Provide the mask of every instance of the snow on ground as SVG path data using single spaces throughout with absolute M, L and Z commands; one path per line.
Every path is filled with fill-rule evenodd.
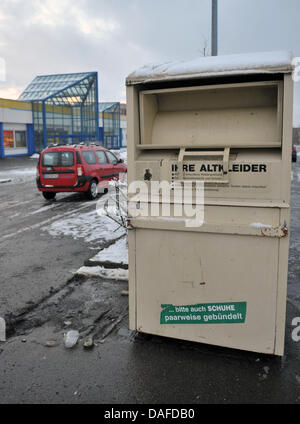
M 30 213 L 29 214 L 29 215 L 33 215 L 37 214 L 42 213 L 51 209 L 58 207 L 60 205 L 53 203 L 55 204 L 52 204 L 48 206 L 43 207 Z
M 31 167 L 33 168 L 14 169 L 8 170 L 4 172 L 0 172 L 0 176 L 4 175 L 7 176 L 20 176 L 35 175 L 36 173 L 36 167 Z
M 120 269 L 107 269 L 103 267 L 99 266 L 93 267 L 86 267 L 84 266 L 79 269 L 76 273 L 76 274 L 86 276 L 98 277 L 115 280 L 123 281 L 127 281 L 128 279 L 128 270 Z
M 123 160 L 125 164 L 126 162 L 127 164 L 127 148 L 123 148 L 119 150 L 111 150 L 118 158 Z
M 109 247 L 100 251 L 97 255 L 90 259 L 90 261 L 95 262 L 107 262 L 116 263 L 124 265 L 128 265 L 128 252 L 127 237 L 123 237 L 115 243 Z
M 127 149 L 121 149 L 120 152 L 119 156 L 121 160 L 122 158 L 126 164 L 127 162 Z
M 9 182 L 19 183 L 21 182 L 25 182 L 29 180 L 35 181 L 34 180 L 34 178 L 36 174 L 36 167 L 31 167 L 33 168 L 13 169 L 12 169 L 0 172 L 0 180 L 10 180 Z
M 104 242 L 115 240 L 123 235 L 125 235 L 126 231 L 123 227 L 119 227 L 117 223 L 105 216 L 98 216 L 96 209 L 86 213 L 76 213 L 63 219 L 57 221 L 43 229 L 46 231 L 53 237 L 70 236 L 77 240 L 82 239 L 88 243 L 94 243 L 99 241 Z
M 113 244 L 107 248 L 102 250 L 90 260 L 93 262 L 110 262 L 115 264 L 128 265 L 128 251 L 127 244 L 126 229 L 120 226 L 113 220 L 106 216 L 98 216 L 96 209 L 86 213 L 76 212 L 70 216 L 61 219 L 42 229 L 54 237 L 69 236 L 77 240 L 83 239 L 87 243 L 97 245 L 99 250 L 106 243 L 119 239 Z M 80 275 L 98 277 L 116 280 L 128 280 L 128 270 L 120 269 L 107 269 L 101 266 L 83 266 L 76 273 Z

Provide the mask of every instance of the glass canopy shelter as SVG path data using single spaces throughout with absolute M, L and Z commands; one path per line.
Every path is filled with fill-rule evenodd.
M 35 145 L 35 151 L 38 152 L 44 148 L 51 144 L 59 144 L 87 142 L 99 141 L 99 117 L 98 94 L 98 76 L 97 72 L 86 72 L 88 73 L 65 74 L 57 75 L 37 76 L 24 91 L 19 98 L 19 100 L 32 102 Z

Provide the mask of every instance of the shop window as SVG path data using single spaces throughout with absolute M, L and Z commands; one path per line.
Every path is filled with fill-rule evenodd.
M 3 131 L 4 147 L 7 148 L 14 148 L 14 136 L 13 131 Z
M 15 131 L 15 147 L 18 148 L 22 148 L 27 146 L 26 139 L 26 132 L 24 131 Z
M 6 149 L 21 148 L 27 148 L 26 131 L 5 131 L 7 130 L 3 131 L 4 146 Z

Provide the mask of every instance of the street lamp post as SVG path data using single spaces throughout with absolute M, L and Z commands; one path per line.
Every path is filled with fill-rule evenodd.
M 218 54 L 218 0 L 212 0 L 212 24 L 211 43 L 211 52 L 212 56 L 217 56 Z

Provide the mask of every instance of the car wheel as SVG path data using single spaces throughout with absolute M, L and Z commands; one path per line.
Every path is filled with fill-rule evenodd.
M 86 193 L 86 197 L 90 200 L 95 200 L 98 194 L 97 182 L 94 180 L 92 180 L 89 186 L 89 188 L 87 192 Z
M 55 199 L 56 193 L 54 192 L 42 192 L 43 196 L 46 200 L 51 200 Z

